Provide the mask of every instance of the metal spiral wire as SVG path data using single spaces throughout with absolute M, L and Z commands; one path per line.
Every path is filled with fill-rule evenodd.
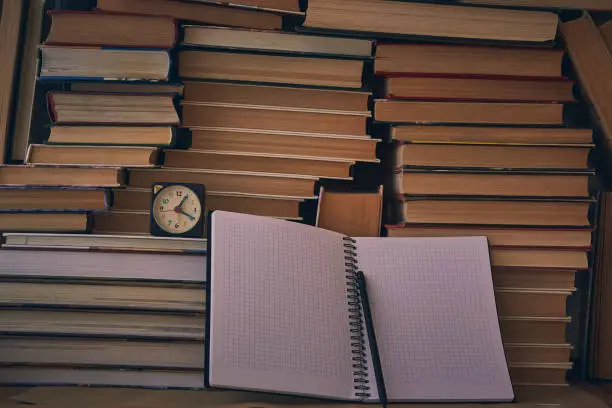
M 347 284 L 347 298 L 349 310 L 349 323 L 352 366 L 356 393 L 354 394 L 362 399 L 368 398 L 371 395 L 368 377 L 365 331 L 363 324 L 363 316 L 357 279 L 358 265 L 356 249 L 356 241 L 348 236 L 344 238 L 344 261 Z

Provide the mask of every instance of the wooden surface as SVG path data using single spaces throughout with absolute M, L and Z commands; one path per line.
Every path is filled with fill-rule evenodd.
M 128 389 L 116 388 L 56 387 L 18 388 L 0 388 L 0 408 L 32 407 L 53 408 L 80 408 L 86 406 L 90 408 L 189 408 L 212 407 L 253 408 L 279 408 L 287 406 L 294 408 L 309 408 L 329 406 L 352 408 L 363 407 L 371 407 L 375 405 L 347 404 L 333 404 L 305 398 L 294 398 L 256 393 L 219 391 L 187 391 Z M 565 388 L 543 387 L 524 387 L 516 391 L 518 404 L 438 404 L 434 405 L 422 404 L 394 404 L 390 407 L 421 408 L 433 407 L 440 408 L 525 408 L 548 407 L 571 408 L 604 408 L 609 407 L 595 394 L 606 398 L 606 389 L 591 385 Z

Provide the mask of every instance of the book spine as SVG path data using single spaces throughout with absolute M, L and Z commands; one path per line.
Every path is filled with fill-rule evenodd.
M 353 238 L 347 237 L 343 237 L 345 274 L 347 282 L 347 299 L 349 315 L 349 323 L 352 366 L 354 379 L 355 397 L 364 400 L 371 396 L 370 391 L 366 347 L 366 338 L 363 312 L 362 310 L 358 279 L 358 262 L 356 249 L 356 242 Z

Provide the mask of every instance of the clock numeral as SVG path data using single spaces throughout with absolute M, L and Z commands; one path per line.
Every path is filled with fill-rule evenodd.
M 182 191 L 177 191 L 177 197 L 182 197 L 183 193 Z
M 180 226 L 181 225 L 177 223 L 176 225 L 175 223 L 175 227 L 177 230 Z
M 160 211 L 164 211 L 164 206 L 162 206 L 164 205 L 160 206 Z

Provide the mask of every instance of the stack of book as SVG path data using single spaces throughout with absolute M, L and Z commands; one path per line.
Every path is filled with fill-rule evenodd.
M 11 166 L 0 165 L 0 231 L 36 231 L 83 232 L 88 228 L 88 212 L 107 208 L 107 196 L 102 188 L 116 186 L 122 184 L 122 173 L 117 169 L 88 168 Z M 0 30 L 7 44 L 2 50 L 3 60 L 7 62 L 3 66 L 2 85 L 0 95 L 2 108 L 0 130 L 0 163 L 5 163 L 9 130 L 11 102 L 13 91 L 14 66 L 17 59 L 21 16 L 24 12 L 22 2 L 7 2 L 2 4 L 2 18 L 0 22 Z
M 160 136 L 168 139 L 179 119 L 173 103 L 173 97 L 149 83 L 140 83 L 138 91 L 132 91 L 132 85 L 115 84 L 115 89 L 106 89 L 102 83 L 73 82 L 65 87 L 62 80 L 101 80 L 166 81 L 169 75 L 170 59 L 168 52 L 151 48 L 168 49 L 174 46 L 177 26 L 172 18 L 83 12 L 51 11 L 52 26 L 44 45 L 40 46 L 41 57 L 40 88 L 56 89 L 46 95 L 51 122 L 50 134 L 43 144 L 30 143 L 24 158 L 25 166 L 6 166 L 0 169 L 2 190 L 0 231 L 83 232 L 89 230 L 88 213 L 105 211 L 110 203 L 110 197 L 104 189 L 124 185 L 123 167 L 136 166 L 150 167 L 157 164 L 159 153 L 156 145 Z M 103 44 L 120 48 L 99 48 Z M 140 27 L 135 33 L 133 27 Z
M 561 50 L 484 47 L 459 45 L 378 44 L 375 70 L 384 83 L 383 98 L 375 101 L 375 121 L 391 124 L 392 143 L 387 159 L 390 176 L 389 185 L 399 226 L 388 227 L 388 235 L 410 237 L 483 235 L 489 238 L 499 314 L 512 377 L 515 384 L 564 385 L 572 346 L 566 343 L 566 300 L 574 290 L 574 273 L 589 268 L 588 258 L 592 232 L 590 213 L 595 201 L 590 195 L 589 179 L 592 174 L 588 160 L 592 145 L 592 130 L 565 128 L 567 106 L 574 103 L 573 82 L 563 79 Z
M 284 15 L 301 15 L 297 0 L 237 0 L 233 2 L 161 0 L 97 0 L 98 12 L 52 12 L 52 27 L 42 52 L 40 77 L 54 89 L 47 97 L 53 121 L 48 139 L 28 140 L 29 116 L 19 114 L 28 99 L 19 99 L 16 129 L 11 152 L 26 165 L 0 166 L 0 231 L 32 231 L 52 233 L 7 233 L 0 251 L 1 310 L 0 335 L 0 383 L 77 384 L 202 388 L 206 241 L 122 236 L 149 232 L 150 187 L 155 182 L 202 183 L 207 187 L 206 207 L 294 220 L 301 219 L 300 203 L 317 195 L 321 180 L 353 180 L 360 163 L 377 163 L 377 140 L 369 137 L 366 125 L 372 114 L 364 63 L 372 57 L 373 41 L 338 37 L 338 30 L 373 37 L 416 35 L 476 40 L 545 43 L 555 39 L 557 16 L 548 12 L 376 0 L 311 0 L 301 31 L 333 32 L 333 37 L 280 32 Z M 546 49 L 382 43 L 376 52 L 375 71 L 385 84 L 375 105 L 375 121 L 391 125 L 394 142 L 385 158 L 391 175 L 386 193 L 394 204 L 397 224 L 388 228 L 388 236 L 488 236 L 502 333 L 514 384 L 564 385 L 573 346 L 566 341 L 567 314 L 565 302 L 575 290 L 575 271 L 587 270 L 592 228 L 588 157 L 592 144 L 591 130 L 567 128 L 567 106 L 574 104 L 573 83 L 563 78 L 563 51 Z M 184 84 L 169 83 L 172 62 L 167 50 L 175 46 L 177 20 L 208 26 L 184 25 L 177 71 Z M 191 133 L 189 149 L 176 142 L 180 114 L 182 127 Z M 87 231 L 92 211 L 94 235 L 52 234 Z M 179 110 L 175 106 L 179 95 L 184 96 Z M 11 2 L 4 1 L 3 15 Z
M 41 46 L 41 80 L 69 80 L 68 90 L 52 91 L 47 94 L 48 108 L 53 123 L 46 144 L 31 144 L 25 158 L 26 163 L 34 165 L 122 167 L 155 167 L 161 159 L 158 147 L 173 144 L 175 126 L 179 124 L 179 117 L 173 99 L 183 88 L 179 85 L 167 84 L 171 62 L 168 50 L 175 46 L 177 27 L 172 17 L 132 15 L 81 11 L 51 11 L 52 25 L 45 44 Z M 113 231 L 111 227 L 109 232 L 144 232 L 137 223 L 142 218 L 148 219 L 148 214 L 128 214 L 103 211 L 93 215 L 93 231 L 106 232 L 107 226 L 116 218 L 132 220 L 120 231 Z M 148 222 L 143 225 L 148 229 Z
M 317 197 L 317 184 L 322 180 L 352 180 L 355 166 L 359 162 L 377 162 L 376 151 L 377 142 L 366 134 L 366 122 L 371 115 L 368 104 L 370 93 L 361 91 L 364 60 L 372 57 L 372 41 L 218 27 L 186 26 L 178 63 L 179 76 L 184 83 L 184 97 L 182 101 L 182 126 L 191 132 L 191 146 L 188 150 L 164 149 L 164 163 L 161 169 L 131 169 L 129 179 L 129 189 L 116 194 L 115 208 L 144 211 L 149 207 L 151 182 L 188 182 L 205 184 L 207 192 L 206 206 L 210 210 L 218 209 L 301 221 L 300 202 Z
M 593 259 L 594 266 L 593 293 L 591 308 L 589 342 L 588 373 L 593 378 L 607 380 L 612 379 L 612 356 L 609 345 L 612 340 L 611 311 L 610 301 L 612 290 L 610 285 L 611 267 L 610 251 L 612 227 L 610 218 L 612 213 L 611 177 L 612 132 L 611 123 L 612 113 L 609 86 L 612 75 L 612 61 L 609 57 L 612 47 L 612 23 L 608 21 L 598 27 L 588 13 L 584 13 L 581 18 L 563 23 L 561 27 L 562 35 L 574 64 L 577 75 L 581 82 L 584 97 L 590 103 L 594 115 L 597 119 L 599 141 L 601 146 L 598 164 L 604 187 L 600 200 L 596 249 Z M 593 64 L 596 59 L 602 63 Z
M 0 278 L 2 282 L 2 349 L 0 379 L 2 383 L 85 384 L 169 387 L 201 387 L 203 324 L 205 263 L 205 241 L 109 235 L 73 235 L 65 233 L 90 231 L 89 214 L 93 213 L 93 231 L 102 230 L 115 211 L 107 211 L 113 200 L 112 189 L 125 186 L 125 168 L 157 166 L 161 157 L 159 147 L 173 144 L 179 117 L 173 101 L 182 90 L 182 85 L 167 83 L 171 66 L 168 50 L 175 45 L 177 26 L 172 17 L 93 12 L 52 11 L 52 26 L 44 45 L 40 46 L 41 66 L 37 92 L 52 89 L 46 96 L 52 121 L 49 134 L 41 141 L 36 129 L 13 140 L 13 152 L 22 147 L 24 165 L 0 166 L 0 231 L 6 232 L 2 238 Z M 140 214 L 119 214 L 120 220 L 141 221 Z
M 183 90 L 183 84 L 169 83 L 172 62 L 169 52 L 175 45 L 180 21 L 267 30 L 281 30 L 284 15 L 302 15 L 297 0 L 282 0 L 244 1 L 236 3 L 170 1 L 166 0 L 143 1 L 135 0 L 126 1 L 100 0 L 95 11 L 53 10 L 49 12 L 51 27 L 43 45 L 39 46 L 42 5 L 39 1 L 32 2 L 27 19 L 27 37 L 24 41 L 24 65 L 28 70 L 20 80 L 15 130 L 12 145 L 11 160 L 40 168 L 62 167 L 63 174 L 83 168 L 102 170 L 113 168 L 153 168 L 163 163 L 162 148 L 184 141 L 174 128 L 180 121 L 175 103 Z M 11 224 L 0 224 L 1 231 L 42 231 L 69 232 L 90 230 L 98 234 L 146 234 L 149 230 L 150 188 L 158 173 L 152 173 L 154 180 L 146 180 L 149 174 L 145 172 L 139 181 L 139 172 L 135 171 L 128 189 L 123 188 L 124 180 L 99 187 L 121 187 L 104 195 L 104 204 L 86 208 L 87 200 L 76 198 L 75 193 L 62 192 L 67 205 L 45 205 L 43 210 L 80 210 L 79 226 L 74 214 L 66 224 L 67 214 L 45 216 L 57 219 L 41 223 L 31 215 L 11 218 Z M 219 189 L 213 187 L 208 201 L 212 209 L 216 208 L 298 219 L 300 212 L 300 201 L 295 197 L 273 201 L 237 194 L 216 194 Z M 36 110 L 40 109 L 40 93 L 46 97 L 51 123 L 49 135 L 41 135 L 38 122 L 32 125 L 32 117 L 43 116 L 38 112 L 32 113 L 32 101 L 36 99 Z M 41 54 L 39 84 L 29 80 L 36 64 L 37 46 Z M 11 199 L 10 209 L 32 211 L 31 204 Z M 275 188 L 281 189 L 285 179 L 278 178 L 271 181 Z M 82 187 L 80 183 L 69 184 L 70 178 L 60 184 L 73 188 Z M 92 178 L 81 177 L 88 180 L 87 186 L 100 186 Z M 206 185 L 218 175 L 210 172 L 208 181 L 198 180 Z M 21 185 L 21 180 L 7 180 L 6 185 Z M 297 182 L 313 184 L 312 178 L 305 177 Z M 301 195 L 314 195 L 314 188 L 309 188 L 308 194 Z M 179 175 L 177 182 L 189 182 Z M 85 214 L 93 211 L 88 223 Z M 18 190 L 29 196 L 35 193 Z M 28 184 L 26 190 L 32 190 L 34 185 Z
M 0 166 L 0 231 L 26 231 L 49 232 L 86 232 L 89 227 L 89 214 L 94 211 L 102 211 L 108 207 L 108 192 L 104 189 L 123 185 L 124 177 L 123 170 L 116 168 L 60 166 L 62 167 L 10 165 L 12 166 Z
M 59 215 L 81 217 L 78 229 L 63 218 L 61 224 L 35 219 L 30 229 L 0 227 L 4 233 L 0 255 L 2 289 L 0 340 L 3 352 L 0 361 L 0 382 L 12 384 L 74 384 L 203 388 L 205 284 L 205 240 L 167 239 L 133 235 L 148 232 L 151 184 L 159 181 L 205 183 L 207 209 L 219 209 L 299 220 L 301 202 L 316 195 L 316 182 L 323 178 L 350 180 L 355 162 L 375 162 L 377 141 L 366 135 L 370 93 L 361 91 L 364 60 L 372 56 L 372 41 L 316 37 L 239 29 L 209 28 L 223 52 L 186 48 L 180 58 L 192 53 L 221 63 L 223 57 L 252 57 L 250 79 L 241 77 L 200 82 L 197 66 L 186 85 L 169 83 L 170 61 L 167 50 L 173 47 L 177 24 L 169 15 L 193 22 L 271 30 L 280 28 L 281 12 L 297 12 L 297 1 L 271 0 L 244 2 L 271 8 L 275 11 L 175 1 L 101 0 L 96 3 L 101 12 L 51 12 L 52 28 L 41 50 L 41 78 L 55 90 L 46 96 L 53 121 L 49 136 L 33 144 L 26 138 L 23 157 L 27 165 L 0 167 L 0 181 L 23 196 L 0 195 L 0 205 L 23 210 L 35 205 L 63 212 Z M 174 102 L 184 92 L 183 117 L 192 133 L 189 151 L 178 149 L 178 117 Z M 251 54 L 228 52 L 232 40 L 245 45 L 244 34 L 253 39 Z M 67 234 L 86 231 L 90 211 L 94 235 Z M 202 34 L 205 27 L 189 26 L 184 33 Z M 273 74 L 268 78 L 256 76 L 263 66 Z M 231 61 L 219 71 L 227 74 L 236 67 Z
M 263 176 L 252 178 L 256 170 L 252 170 L 248 161 L 228 157 L 224 152 L 211 156 L 205 153 L 185 155 L 177 150 L 166 150 L 163 168 L 154 170 L 134 169 L 130 172 L 128 189 L 114 191 L 113 211 L 98 215 L 94 224 L 94 232 L 122 234 L 127 233 L 147 233 L 152 182 L 190 182 L 204 184 L 207 189 L 205 206 L 210 210 L 219 209 L 300 220 L 302 198 L 314 195 L 312 178 L 302 177 L 292 184 L 292 179 L 287 177 Z M 172 2 L 161 0 L 150 2 L 135 1 L 127 2 L 106 0 L 98 3 L 98 8 L 112 12 L 143 13 L 157 15 L 170 15 L 182 21 L 265 30 L 277 30 L 282 28 L 283 15 L 301 15 L 297 0 L 242 1 L 230 4 L 215 2 L 204 2 L 197 4 L 186 2 Z M 225 162 L 240 163 L 245 171 L 221 171 Z M 256 180 L 261 182 L 263 188 L 258 188 Z M 194 26 L 189 30 L 196 30 L 203 27 Z M 196 144 L 192 149 L 198 149 Z
M 7 234 L 0 255 L 0 346 L 0 382 L 7 384 L 79 384 L 154 387 L 202 387 L 205 292 L 204 287 L 206 262 L 202 240 L 150 238 L 137 239 L 84 235 Z
M 230 3 L 213 1 L 196 2 L 161 0 L 101 0 L 96 2 L 97 9 L 108 14 L 123 15 L 113 22 L 128 21 L 125 15 L 168 16 L 177 20 L 186 20 L 196 23 L 264 29 L 281 29 L 284 15 L 301 15 L 298 0 L 241 0 Z M 10 157 L 16 161 L 24 161 L 29 141 L 37 132 L 36 126 L 32 126 L 32 106 L 38 67 L 38 47 L 41 37 L 44 8 L 63 5 L 58 1 L 44 4 L 46 0 L 34 0 L 29 2 L 27 16 L 24 20 L 25 32 L 21 47 L 22 57 L 21 72 L 17 94 L 17 105 Z M 174 38 L 174 34 L 160 28 L 151 31 L 152 27 L 144 23 L 147 20 L 139 20 L 137 25 L 117 27 L 120 35 L 133 34 L 148 44 L 156 47 L 160 45 L 156 40 Z M 86 31 L 85 35 L 91 35 L 89 29 L 100 30 L 99 26 L 90 26 L 94 17 L 81 14 L 63 14 L 53 16 L 54 23 L 67 18 L 74 25 L 77 39 Z M 106 85 L 95 89 L 110 92 L 120 91 L 124 88 Z M 7 31 L 3 33 L 3 37 L 9 35 L 9 20 L 18 25 L 20 19 L 16 16 L 7 20 Z M 109 33 L 105 32 L 105 42 L 95 45 L 108 45 Z M 67 44 L 73 44 L 78 41 L 71 37 Z M 4 51 L 9 55 L 9 48 L 5 47 Z M 124 45 L 132 46 L 129 40 Z M 142 92 L 144 88 L 134 88 Z M 4 14 L 9 15 L 8 9 Z

